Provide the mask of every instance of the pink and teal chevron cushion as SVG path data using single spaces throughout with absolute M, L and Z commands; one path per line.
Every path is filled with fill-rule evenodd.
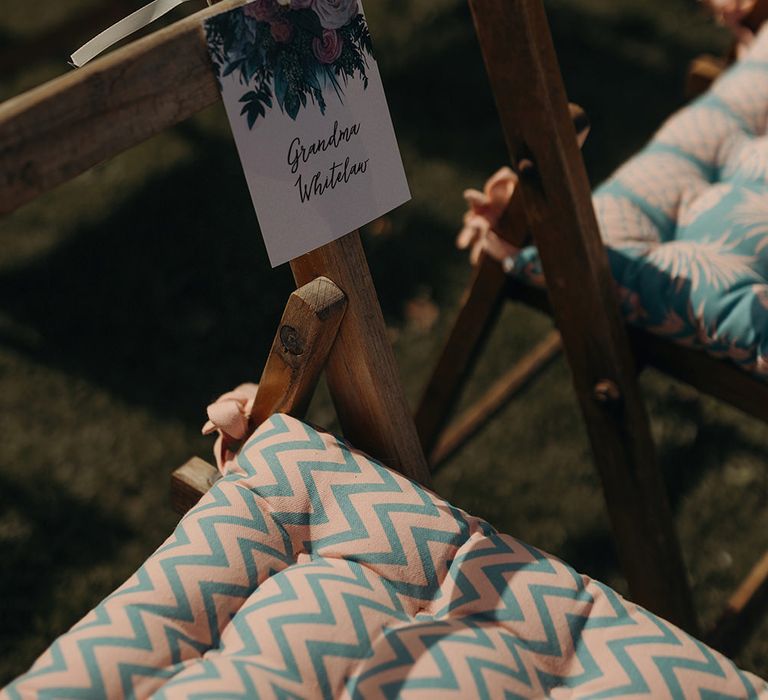
M 698 641 L 557 560 L 494 529 L 332 437 L 294 419 L 277 414 L 253 435 L 227 474 L 181 522 L 175 532 L 131 579 L 52 645 L 31 670 L 0 693 L 1 698 L 131 698 L 136 697 L 216 699 L 361 698 L 753 698 L 768 699 L 768 686 Z
M 762 30 L 749 54 L 719 79 L 705 95 L 670 118 L 643 151 L 630 160 L 596 191 L 593 201 L 626 318 L 634 324 L 680 343 L 704 349 L 716 357 L 727 357 L 745 369 L 768 380 L 768 28 Z M 543 279 L 536 249 L 524 249 L 517 264 L 522 278 L 542 286 Z

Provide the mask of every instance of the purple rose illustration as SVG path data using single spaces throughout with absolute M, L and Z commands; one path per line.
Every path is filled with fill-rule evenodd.
M 244 14 L 258 21 L 268 21 L 274 17 L 277 11 L 278 7 L 276 0 L 254 0 L 246 5 L 243 10 Z
M 312 6 L 315 12 L 319 17 L 321 25 L 324 29 L 338 29 L 348 24 L 359 11 L 358 0 L 313 0 Z
M 342 50 L 342 43 L 337 31 L 333 29 L 324 29 L 322 39 L 316 37 L 313 41 L 313 52 L 320 63 L 327 64 L 333 64 L 341 56 Z
M 220 87 L 234 80 L 242 93 L 239 100 L 240 113 L 251 130 L 275 108 L 294 121 L 304 109 L 318 110 L 325 115 L 329 98 L 344 102 L 344 92 L 350 80 L 361 80 L 363 90 L 368 88 L 368 56 L 373 56 L 370 35 L 358 0 L 250 0 L 247 4 L 212 17 L 205 21 L 205 30 Z

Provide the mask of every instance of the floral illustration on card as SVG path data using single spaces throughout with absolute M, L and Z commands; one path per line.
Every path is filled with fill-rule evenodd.
M 217 79 L 234 74 L 243 86 L 241 115 L 246 119 L 249 129 L 277 103 L 280 109 L 294 120 L 309 103 L 315 103 L 324 115 L 326 107 L 325 95 L 327 91 L 343 102 L 344 88 L 349 80 L 360 78 L 367 89 L 367 56 L 372 56 L 372 45 L 367 23 L 357 0 L 254 0 L 246 5 L 207 20 L 205 28 Z

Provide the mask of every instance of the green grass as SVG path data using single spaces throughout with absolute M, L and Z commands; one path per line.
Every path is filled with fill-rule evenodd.
M 168 474 L 191 454 L 209 455 L 210 443 L 199 435 L 206 403 L 238 382 L 257 378 L 291 282 L 287 269 L 270 270 L 222 109 L 216 107 L 97 168 L 0 221 L 0 634 L 0 684 L 24 670 L 52 639 L 123 581 L 171 531 L 175 520 L 167 505 Z M 391 215 L 391 233 L 366 237 L 369 256 L 410 399 L 415 400 L 450 323 L 469 270 L 451 243 L 462 211 L 461 189 L 480 184 L 488 173 L 505 162 L 502 140 L 464 0 L 392 0 L 366 8 L 415 200 Z M 437 481 L 437 491 L 510 533 L 546 549 L 623 591 L 600 493 L 566 367 L 560 361 L 447 464 Z M 643 381 L 699 610 L 707 622 L 768 543 L 768 438 L 764 426 L 661 376 L 650 373 Z M 636 149 L 681 101 L 686 62 L 702 50 L 721 51 L 726 41 L 689 0 L 553 0 L 547 4 L 569 94 L 589 111 L 594 127 L 584 155 L 595 183 Z M 537 314 L 508 307 L 468 392 L 470 398 L 549 326 Z M 73 0 L 30 7 L 24 0 L 5 0 L 0 13 L 0 43 L 21 49 L 41 33 L 96 1 Z M 0 95 L 3 99 L 68 70 L 62 57 L 40 56 L 1 76 Z M 764 623 L 738 662 L 768 676 L 768 624 Z M 413 298 L 430 298 L 441 312 L 431 330 L 405 311 Z M 322 391 L 312 409 L 312 420 L 332 426 L 333 413 Z

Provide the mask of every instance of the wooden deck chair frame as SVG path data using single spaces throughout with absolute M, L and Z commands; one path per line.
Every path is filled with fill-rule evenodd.
M 634 600 L 696 634 L 698 628 L 687 577 L 654 447 L 648 418 L 637 384 L 637 373 L 648 365 L 768 422 L 768 385 L 731 364 L 623 324 L 614 294 L 612 278 L 592 207 L 590 187 L 571 123 L 563 84 L 541 0 L 470 0 L 480 43 L 513 166 L 521 180 L 499 224 L 498 234 L 517 247 L 535 239 L 549 287 L 544 292 L 507 279 L 497 262 L 482 256 L 474 271 L 446 343 L 416 411 L 416 426 L 432 467 L 438 467 L 564 349 L 602 483 L 620 562 Z M 452 410 L 506 299 L 522 302 L 551 314 L 558 329 L 551 332 L 446 428 Z M 768 552 L 733 595 L 707 640 L 727 653 L 734 653 L 750 631 L 755 611 L 768 600 Z M 768 6 L 761 2 L 755 11 L 762 13 Z
M 535 236 L 551 286 L 549 296 L 573 372 L 576 389 L 587 423 L 618 541 L 629 546 L 620 548 L 622 565 L 631 584 L 633 599 L 691 630 L 695 625 L 684 569 L 656 461 L 647 418 L 635 381 L 635 361 L 611 291 L 612 283 L 591 204 L 588 181 L 572 131 L 570 116 L 541 0 L 475 0 L 470 2 L 511 156 L 521 175 L 520 199 L 527 226 Z M 196 113 L 220 99 L 203 38 L 202 22 L 209 16 L 242 4 L 244 0 L 224 0 L 220 5 L 202 11 L 86 66 L 0 105 L 0 214 L 10 212 L 43 192 Z M 358 447 L 419 482 L 429 484 L 430 475 L 398 376 L 384 323 L 358 234 L 354 233 L 290 263 L 298 286 L 325 276 L 343 292 L 347 307 L 327 352 L 325 371 L 343 433 Z M 317 342 L 313 364 L 302 371 L 289 363 L 278 372 L 279 382 L 309 382 L 322 363 L 327 339 Z M 289 331 L 278 333 L 277 348 L 270 357 L 275 367 L 290 354 Z M 311 309 L 324 304 L 306 301 L 321 293 L 316 285 L 298 295 Z M 306 397 L 297 389 L 295 403 L 283 403 L 284 410 L 300 410 Z M 582 296 L 570 297 L 568 281 L 577 279 Z M 527 76 L 525 90 L 519 90 L 518 77 Z M 322 287 L 335 299 L 338 293 L 326 285 Z M 263 380 L 269 386 L 271 370 Z

